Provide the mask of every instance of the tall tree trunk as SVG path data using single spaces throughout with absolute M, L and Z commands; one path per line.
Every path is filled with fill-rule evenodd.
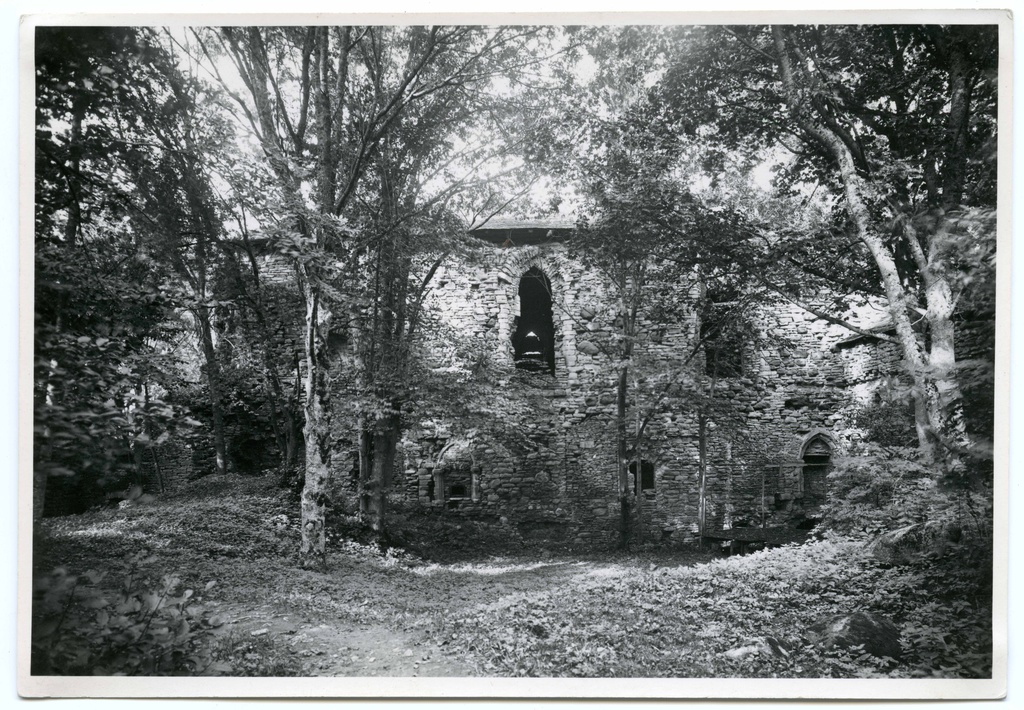
M 45 505 L 48 480 L 49 466 L 41 465 L 41 461 L 48 461 L 52 453 L 52 446 L 49 441 L 49 432 L 43 432 L 42 445 L 37 445 L 38 449 L 33 468 L 33 522 L 37 525 L 42 521 Z
M 628 548 L 632 528 L 631 511 L 633 492 L 629 490 L 629 475 L 630 451 L 627 438 L 628 430 L 626 416 L 629 385 L 629 373 L 634 343 L 636 318 L 642 292 L 641 267 L 638 263 L 629 264 L 621 263 L 619 277 L 619 316 L 622 322 L 622 361 L 619 367 L 616 404 L 616 429 L 620 507 L 620 546 L 624 549 Z M 639 459 L 637 461 L 637 476 L 641 476 Z M 631 285 L 633 290 L 631 294 L 627 292 Z M 632 280 L 629 276 L 632 269 Z
M 325 527 L 326 509 L 330 500 L 331 464 L 333 450 L 332 433 L 330 370 L 327 360 L 329 354 L 328 341 L 333 312 L 323 302 L 318 286 L 308 274 L 304 280 L 304 295 L 306 302 L 306 323 L 305 352 L 307 363 L 305 383 L 305 476 L 300 502 L 301 524 L 300 560 L 304 566 L 323 566 L 326 558 L 326 538 Z
M 634 477 L 634 493 L 636 504 L 635 524 L 637 533 L 637 542 L 642 544 L 644 539 L 644 499 L 643 476 L 643 455 L 641 435 L 641 422 L 640 407 L 636 405 L 634 415 L 635 420 L 634 427 L 634 459 L 636 470 Z
M 283 72 L 275 76 L 260 28 L 250 27 L 241 32 L 229 27 L 220 31 L 224 42 L 239 67 L 253 104 L 246 112 L 286 199 L 298 209 L 292 214 L 299 232 L 314 243 L 318 251 L 332 256 L 336 263 L 343 258 L 337 245 L 341 237 L 330 220 L 343 214 L 366 161 L 369 145 L 380 137 L 363 135 L 354 163 L 346 170 L 337 147 L 346 106 L 350 28 L 336 28 L 338 62 L 336 73 L 332 78 L 331 27 L 309 28 L 296 48 L 303 58 L 295 78 L 300 98 L 296 120 L 292 122 L 278 92 Z M 300 558 L 305 565 L 324 564 L 326 553 L 325 516 L 329 498 L 332 451 L 331 384 L 332 365 L 328 344 L 335 306 L 327 302 L 323 280 L 330 277 L 324 263 L 317 259 L 296 259 L 295 264 L 306 308 L 304 348 L 306 358 L 304 420 L 305 478 L 300 504 L 301 526 Z M 312 150 L 315 154 L 312 195 L 307 195 L 302 181 L 295 169 Z M 348 189 L 338 195 L 338 182 L 346 174 Z M 315 147 L 307 137 L 307 125 L 315 130 Z
M 618 486 L 620 510 L 620 537 L 619 544 L 622 549 L 627 549 L 629 544 L 631 520 L 631 512 L 628 469 L 629 461 L 627 446 L 627 433 L 626 410 L 628 386 L 628 367 L 624 365 L 620 367 L 617 386 L 616 413 L 616 436 L 618 467 Z
M 82 125 L 86 111 L 84 102 L 79 98 L 73 105 L 71 128 L 68 142 L 70 154 L 66 185 L 70 200 L 67 206 L 67 220 L 64 226 L 64 240 L 63 249 L 71 253 L 76 247 L 82 216 L 79 187 L 76 181 L 80 175 Z M 48 426 L 42 432 L 40 439 L 34 446 L 33 481 L 33 516 L 36 523 L 42 520 L 45 503 L 49 472 L 49 465 L 42 462 L 49 462 L 52 455 L 52 445 Z M 58 395 L 52 381 L 52 373 L 58 369 L 59 363 L 55 360 L 51 360 L 48 367 L 42 402 L 36 402 L 35 411 L 39 411 L 39 406 L 52 407 L 56 405 Z M 59 334 L 61 330 L 61 315 L 66 296 L 56 305 L 55 327 L 54 331 Z
M 856 172 L 852 157 L 836 137 L 832 142 L 833 154 L 839 165 L 847 200 L 847 211 L 853 222 L 859 239 L 868 249 L 879 271 L 888 304 L 888 309 L 908 372 L 914 384 L 915 409 L 919 449 L 926 461 L 935 464 L 943 463 L 943 453 L 939 447 L 936 436 L 941 419 L 933 383 L 929 381 L 922 343 L 913 328 L 908 306 L 908 296 L 900 278 L 892 251 L 874 230 L 864 198 L 863 180 Z
M 364 418 L 360 420 L 358 440 L 358 454 L 359 460 L 358 464 L 357 497 L 360 515 L 364 520 L 369 507 L 367 499 L 372 483 L 373 447 L 374 437 L 368 421 Z
M 373 494 L 369 500 L 370 506 L 367 512 L 371 528 L 381 539 L 388 533 L 383 520 L 387 510 L 387 492 L 394 470 L 394 459 L 397 452 L 399 430 L 397 417 L 392 416 L 380 422 L 374 436 Z
M 195 296 L 199 302 L 194 311 L 197 321 L 198 334 L 205 361 L 205 373 L 209 390 L 217 474 L 226 474 L 227 468 L 226 441 L 219 361 L 213 339 L 211 320 L 212 307 L 207 303 L 211 296 L 209 282 L 210 254 L 211 246 L 221 229 L 212 202 L 212 194 L 207 177 L 199 166 L 187 157 L 199 155 L 190 130 L 185 130 L 184 135 L 186 154 L 176 154 L 183 177 L 183 184 L 194 224 L 195 246 L 194 274 L 189 279 L 186 267 L 181 267 L 195 292 Z
M 362 427 L 360 437 L 359 511 L 363 520 L 381 541 L 386 535 L 386 493 L 392 481 L 398 442 L 401 435 L 400 417 L 393 415 L 375 421 L 370 425 Z
M 698 525 L 701 548 L 703 548 L 707 527 L 706 515 L 707 509 L 707 417 L 702 411 L 697 413 L 698 455 Z
M 67 210 L 67 221 L 65 225 L 65 248 L 71 249 L 76 245 L 78 235 L 81 225 L 81 205 L 77 178 L 80 174 L 82 149 L 79 143 L 82 136 L 82 124 L 85 117 L 85 103 L 79 100 L 74 103 L 70 134 L 68 142 L 71 158 L 68 173 L 72 178 L 68 180 L 68 189 L 71 198 Z
M 329 341 L 333 317 L 332 306 L 327 303 L 320 280 L 325 274 L 314 264 L 300 264 L 298 268 L 307 310 L 305 348 L 307 366 L 304 439 L 305 443 L 305 475 L 300 507 L 302 530 L 300 557 L 304 565 L 324 565 L 326 558 L 326 509 L 329 502 L 333 445 L 332 439 L 331 372 Z M 312 90 L 319 157 L 316 167 L 316 201 L 321 215 L 333 214 L 335 202 L 337 162 L 333 153 L 335 120 L 330 93 L 332 89 L 329 79 L 330 57 L 330 30 L 326 26 L 314 29 L 315 41 Z M 327 225 L 313 226 L 306 223 L 303 228 L 315 234 L 317 246 L 324 247 L 329 243 L 331 234 Z M 281 174 L 289 176 L 292 195 L 301 194 L 301 186 L 287 168 L 281 167 Z
M 212 416 L 214 445 L 217 474 L 225 474 L 227 470 L 226 439 L 219 362 L 213 340 L 209 310 L 205 305 L 200 305 L 196 312 L 200 333 L 200 339 L 205 361 L 205 373 L 209 391 Z

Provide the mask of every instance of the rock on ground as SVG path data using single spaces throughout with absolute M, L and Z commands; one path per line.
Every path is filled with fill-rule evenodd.
M 901 657 L 900 632 L 892 621 L 882 616 L 866 612 L 855 612 L 837 615 L 820 620 L 810 627 L 806 635 L 807 641 L 827 649 L 837 647 L 844 649 L 862 645 L 867 653 L 877 657 L 889 657 L 898 661 Z

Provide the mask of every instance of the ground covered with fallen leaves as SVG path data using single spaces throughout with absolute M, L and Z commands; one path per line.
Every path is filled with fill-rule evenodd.
M 297 504 L 262 479 L 208 479 L 150 503 L 44 520 L 35 541 L 34 662 L 49 673 L 181 673 L 254 676 L 377 676 L 790 677 L 987 677 L 991 672 L 991 613 L 989 588 L 973 574 L 940 561 L 911 567 L 881 565 L 858 540 L 828 539 L 726 559 L 686 550 L 599 554 L 518 544 L 498 555 L 491 545 L 475 559 L 465 527 L 436 532 L 437 540 L 459 539 L 448 556 L 443 546 L 387 550 L 338 535 L 332 541 L 326 570 L 306 570 L 297 565 Z M 823 649 L 807 644 L 802 634 L 815 620 L 850 610 L 886 615 L 901 631 L 904 654 L 898 665 L 853 649 Z M 765 652 L 765 638 L 785 646 L 784 654 Z

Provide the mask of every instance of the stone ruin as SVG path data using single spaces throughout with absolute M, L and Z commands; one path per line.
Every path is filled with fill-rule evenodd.
M 480 342 L 508 375 L 504 393 L 510 400 L 507 437 L 452 431 L 429 421 L 409 421 L 397 468 L 394 492 L 410 503 L 447 516 L 506 521 L 525 537 L 597 546 L 613 544 L 619 532 L 618 462 L 614 424 L 617 378 L 603 347 L 615 329 L 615 298 L 602 275 L 573 258 L 565 242 L 573 226 L 555 221 L 493 220 L 473 233 L 484 243 L 476 260 L 447 264 L 436 273 L 427 306 L 444 327 Z M 707 437 L 706 531 L 746 527 L 811 527 L 826 497 L 829 462 L 848 446 L 855 410 L 870 401 L 879 379 L 896 368 L 899 358 L 894 346 L 868 338 L 850 338 L 850 331 L 821 321 L 794 305 L 756 309 L 757 328 L 767 335 L 734 354 L 735 369 L 716 383 L 717 396 L 726 400 L 741 428 L 710 430 Z M 633 539 L 671 544 L 691 543 L 698 533 L 699 441 L 695 412 L 679 401 L 653 417 L 639 453 L 629 465 L 634 494 Z M 676 362 L 698 342 L 702 326 L 697 304 L 703 288 L 696 278 L 673 285 L 681 315 L 667 326 L 662 321 L 645 347 L 645 357 Z M 687 367 L 704 368 L 704 357 L 697 357 Z
M 603 348 L 616 329 L 616 300 L 608 280 L 573 256 L 566 242 L 574 226 L 562 221 L 495 219 L 471 233 L 478 241 L 472 258 L 450 259 L 435 273 L 425 304 L 433 330 L 454 333 L 479 345 L 506 376 L 502 390 L 508 410 L 503 420 L 504 431 L 488 433 L 468 422 L 446 424 L 408 416 L 391 483 L 390 497 L 429 514 L 512 525 L 523 538 L 601 547 L 614 544 L 619 535 L 618 463 L 615 426 L 616 386 L 615 366 Z M 708 428 L 706 440 L 705 532 L 751 528 L 808 528 L 815 522 L 828 493 L 827 472 L 831 461 L 849 445 L 856 409 L 871 401 L 880 379 L 898 370 L 899 354 L 892 345 L 826 323 L 796 306 L 774 304 L 753 310 L 758 337 L 731 352 L 715 352 L 727 363 L 714 389 L 740 426 Z M 657 412 L 648 425 L 639 456 L 632 451 L 633 539 L 670 545 L 690 544 L 698 536 L 700 445 L 696 415 L 682 393 Z M 643 357 L 670 365 L 682 363 L 704 334 L 699 305 L 703 286 L 696 278 L 671 285 L 676 317 L 640 323 L 647 335 Z M 294 272 L 284 259 L 266 253 L 261 268 L 266 281 L 294 283 Z M 176 449 L 165 456 L 165 477 L 173 483 L 197 465 Z M 342 487 L 354 487 L 353 456 L 335 453 L 335 478 Z M 709 338 L 685 366 L 699 373 L 716 345 Z M 294 322 L 295 333 L 281 336 L 300 356 L 300 313 L 278 317 L 284 323 Z

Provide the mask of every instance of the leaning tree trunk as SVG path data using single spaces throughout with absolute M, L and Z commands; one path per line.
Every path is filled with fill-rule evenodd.
M 908 296 L 899 275 L 893 254 L 873 228 L 864 198 L 865 190 L 862 178 L 857 174 L 848 151 L 837 139 L 834 147 L 845 186 L 848 210 L 860 240 L 868 249 L 879 271 L 903 357 L 914 385 L 915 415 L 919 449 L 926 461 L 946 471 L 955 467 L 956 451 L 962 437 L 958 435 L 960 391 L 956 380 L 953 311 L 953 302 L 948 282 L 934 273 L 930 265 L 922 263 L 921 274 L 925 282 L 926 320 L 928 324 L 931 343 L 927 353 L 912 325 L 908 304 Z
M 940 417 L 932 393 L 934 389 L 928 378 L 922 346 L 913 328 L 909 313 L 907 294 L 902 284 L 893 254 L 872 227 L 869 212 L 863 197 L 864 191 L 863 180 L 856 172 L 852 156 L 836 137 L 833 147 L 844 183 L 847 201 L 847 210 L 853 222 L 859 239 L 868 249 L 879 271 L 888 304 L 888 309 L 908 372 L 914 384 L 916 421 L 919 449 L 926 460 L 936 464 L 942 461 L 942 452 L 938 449 L 935 435 Z
M 843 185 L 849 214 L 859 240 L 867 248 L 879 271 L 890 315 L 908 372 L 912 379 L 919 450 L 926 461 L 940 469 L 948 470 L 950 449 L 943 444 L 949 419 L 943 406 L 954 406 L 959 396 L 954 370 L 953 331 L 951 311 L 932 299 L 941 299 L 942 289 L 938 283 L 931 289 L 926 282 L 927 320 L 933 332 L 938 330 L 941 342 L 935 356 L 943 368 L 934 373 L 925 357 L 924 347 L 914 330 L 910 316 L 907 293 L 899 274 L 892 250 L 874 228 L 865 196 L 868 192 L 853 155 L 841 136 L 810 114 L 808 106 L 796 84 L 794 66 L 789 57 L 785 33 L 781 27 L 772 26 L 775 48 L 789 107 L 796 123 L 824 149 L 836 163 Z M 915 255 L 924 281 L 936 276 L 919 255 Z

